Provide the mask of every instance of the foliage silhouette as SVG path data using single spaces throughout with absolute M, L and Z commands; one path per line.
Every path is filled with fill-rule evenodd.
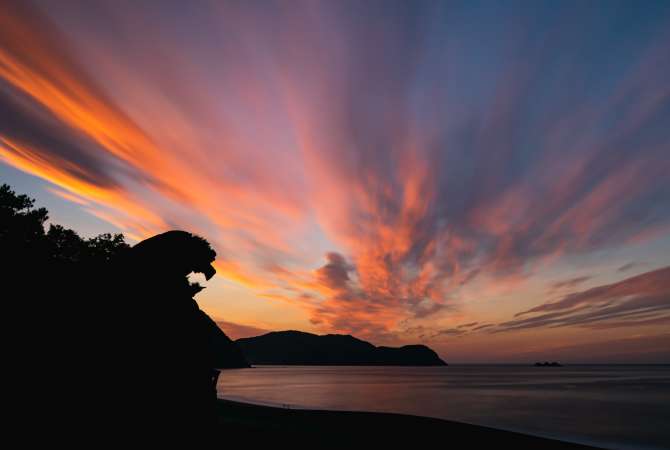
M 30 258 L 34 262 L 41 261 L 47 263 L 97 263 L 109 261 L 129 248 L 122 234 L 102 234 L 90 239 L 83 239 L 75 231 L 56 224 L 50 224 L 48 230 L 44 232 L 44 226 L 48 219 L 48 211 L 44 208 L 34 208 L 35 200 L 23 194 L 17 194 L 6 183 L 0 186 L 0 243 L 7 256 L 11 255 L 14 261 L 22 262 Z

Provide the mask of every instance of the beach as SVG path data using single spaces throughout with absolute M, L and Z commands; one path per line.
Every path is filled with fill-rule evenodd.
M 289 445 L 302 447 L 331 448 L 347 446 L 373 445 L 411 446 L 427 444 L 461 448 L 508 448 L 516 450 L 525 449 L 593 449 L 593 447 L 530 436 L 522 434 L 439 419 L 400 414 L 295 409 L 265 406 L 219 399 L 218 406 L 221 439 L 229 439 L 233 436 L 254 446 L 265 445 L 284 448 Z

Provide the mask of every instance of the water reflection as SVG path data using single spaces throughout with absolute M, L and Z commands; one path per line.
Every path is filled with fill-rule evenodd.
M 541 368 L 521 366 L 473 366 L 439 367 L 331 367 L 271 366 L 225 371 L 219 381 L 218 390 L 221 397 L 268 404 L 324 409 L 378 411 L 422 415 L 483 425 L 620 449 L 643 448 L 668 448 L 670 433 L 666 424 L 670 419 L 670 366 L 570 366 L 558 368 Z

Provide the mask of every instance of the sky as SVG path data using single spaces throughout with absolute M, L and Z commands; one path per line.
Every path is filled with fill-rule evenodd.
M 184 229 L 206 237 L 217 251 L 217 274 L 196 299 L 232 338 L 286 329 L 354 335 L 378 345 L 427 344 L 449 362 L 526 362 L 530 361 L 670 363 L 670 2 L 499 1 L 436 2 L 412 1 L 21 1 L 5 0 L 0 11 L 0 180 L 50 209 L 51 221 L 73 228 L 86 237 L 105 232 L 123 232 L 130 243 L 170 229 Z

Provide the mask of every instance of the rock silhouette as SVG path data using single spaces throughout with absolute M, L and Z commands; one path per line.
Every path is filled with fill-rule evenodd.
M 171 231 L 155 236 L 130 247 L 120 235 L 105 234 L 85 240 L 72 230 L 53 224 L 45 231 L 48 213 L 44 208 L 35 208 L 33 200 L 3 184 L 0 188 L 0 242 L 3 252 L 2 284 L 8 297 L 6 313 L 13 326 L 8 353 L 9 365 L 17 371 L 8 381 L 14 413 L 22 422 L 34 424 L 38 417 L 44 419 L 40 433 L 25 433 L 27 441 L 48 436 L 51 443 L 60 441 L 81 444 L 92 444 L 104 437 L 106 442 L 156 444 L 184 440 L 194 444 L 210 440 L 217 424 L 215 385 L 219 367 L 249 367 L 239 349 L 198 306 L 192 296 L 203 288 L 189 282 L 187 276 L 192 272 L 203 273 L 208 280 L 215 272 L 212 264 L 216 254 L 207 241 L 184 231 Z
M 556 361 L 552 362 L 544 361 L 546 362 L 537 362 L 533 365 L 536 367 L 562 367 L 562 365 Z
M 216 383 L 219 367 L 244 367 L 248 365 L 239 351 L 198 306 L 193 297 L 202 287 L 187 280 L 190 272 L 203 273 L 208 280 L 216 272 L 211 264 L 217 255 L 206 240 L 184 231 L 169 231 L 141 242 L 112 262 L 110 272 L 117 283 L 111 290 L 113 307 L 112 320 L 109 326 L 110 335 L 116 337 L 109 345 L 115 368 L 115 378 L 122 392 L 117 392 L 117 398 L 134 406 L 132 413 L 125 416 L 125 429 L 187 438 L 192 441 L 210 439 L 217 423 L 216 406 Z M 111 332 L 115 322 L 123 325 L 122 334 Z M 234 357 L 227 360 L 221 354 L 223 347 Z
M 409 345 L 397 348 L 377 346 L 349 335 L 340 335 L 332 334 L 319 336 L 314 334 L 297 331 L 283 331 L 268 333 L 261 336 L 240 339 L 236 341 L 251 364 L 324 365 L 387 365 L 410 366 L 443 366 L 447 364 L 432 350 L 425 345 Z

